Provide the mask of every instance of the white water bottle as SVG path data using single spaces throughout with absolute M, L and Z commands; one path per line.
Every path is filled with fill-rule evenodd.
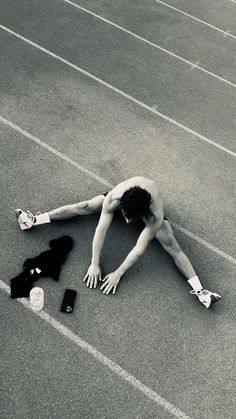
M 30 302 L 32 310 L 36 312 L 40 311 L 43 308 L 44 304 L 44 292 L 42 288 L 38 287 L 35 287 L 31 289 L 30 294 Z

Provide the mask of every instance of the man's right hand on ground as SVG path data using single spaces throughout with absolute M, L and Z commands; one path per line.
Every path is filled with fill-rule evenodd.
M 91 288 L 96 288 L 99 279 L 100 282 L 102 279 L 101 273 L 101 269 L 99 265 L 95 264 L 92 263 L 89 268 L 86 275 L 83 280 L 83 281 L 87 281 L 87 286 Z

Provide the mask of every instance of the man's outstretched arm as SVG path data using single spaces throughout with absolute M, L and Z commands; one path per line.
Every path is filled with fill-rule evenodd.
M 124 261 L 119 267 L 116 271 L 121 275 L 119 276 L 123 276 L 128 269 L 135 264 L 138 260 L 144 253 L 148 246 L 150 242 L 154 237 L 156 233 L 156 231 L 154 231 L 148 227 L 145 227 L 141 234 L 140 235 L 136 244 L 132 250 L 129 253 Z
M 143 254 L 151 241 L 162 224 L 162 220 L 161 223 L 156 223 L 152 226 L 145 227 L 140 235 L 136 244 L 132 250 L 129 253 L 124 261 L 117 269 L 117 270 L 107 275 L 103 280 L 103 284 L 100 289 L 104 289 L 103 294 L 108 294 L 113 288 L 113 294 L 115 294 L 117 286 L 121 278 L 130 267 L 134 265 Z
M 94 236 L 92 246 L 92 254 L 91 263 L 86 275 L 83 281 L 87 281 L 87 285 L 91 288 L 96 288 L 98 280 L 101 280 L 100 258 L 104 242 L 107 231 L 111 223 L 113 218 L 114 212 L 103 208 L 98 225 L 97 225 Z
M 106 234 L 109 227 L 112 221 L 114 213 L 105 211 L 101 213 L 101 216 L 98 224 L 96 228 L 93 240 L 92 247 L 92 254 L 91 263 L 99 265 L 100 263 L 100 258 Z

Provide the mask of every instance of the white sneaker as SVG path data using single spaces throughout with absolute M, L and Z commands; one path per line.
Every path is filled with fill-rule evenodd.
M 190 291 L 190 294 L 194 294 L 197 295 L 198 298 L 201 303 L 207 308 L 211 307 L 213 304 L 221 299 L 221 297 L 219 294 L 215 293 L 212 292 L 206 289 L 202 289 L 201 291 L 193 291 L 195 290 Z
M 21 209 L 15 209 L 15 213 L 17 218 L 17 220 L 21 229 L 21 230 L 25 230 L 29 229 L 34 225 L 35 221 L 35 216 L 29 211 L 24 211 Z M 37 215 L 41 214 L 39 213 L 35 214 Z

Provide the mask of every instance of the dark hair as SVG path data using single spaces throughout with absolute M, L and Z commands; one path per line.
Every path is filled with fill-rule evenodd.
M 120 207 L 124 212 L 127 217 L 128 218 L 132 219 L 136 219 L 144 216 L 147 215 L 151 202 L 151 197 L 150 193 L 143 189 L 139 187 L 135 186 L 126 191 L 122 196 L 120 202 Z

